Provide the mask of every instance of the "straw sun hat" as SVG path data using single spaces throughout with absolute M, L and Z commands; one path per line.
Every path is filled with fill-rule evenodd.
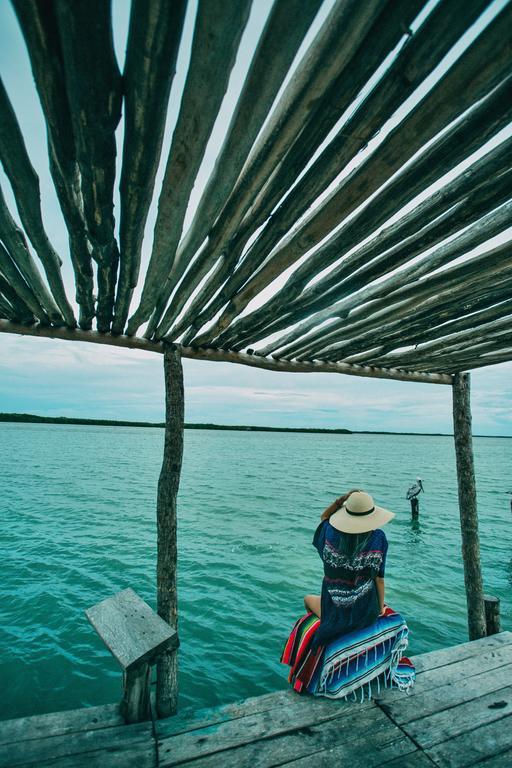
M 329 519 L 330 524 L 336 529 L 342 532 L 349 533 L 362 533 L 370 531 L 383 526 L 395 517 L 396 514 L 374 504 L 373 497 L 363 491 L 354 491 L 350 495 L 342 507 L 332 515 Z

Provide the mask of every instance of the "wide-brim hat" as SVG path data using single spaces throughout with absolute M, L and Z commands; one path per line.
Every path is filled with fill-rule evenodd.
M 354 491 L 350 495 L 342 507 L 332 515 L 329 519 L 330 524 L 336 529 L 342 532 L 349 533 L 364 533 L 381 527 L 389 522 L 395 517 L 395 513 L 375 505 L 373 498 L 368 493 L 361 491 Z

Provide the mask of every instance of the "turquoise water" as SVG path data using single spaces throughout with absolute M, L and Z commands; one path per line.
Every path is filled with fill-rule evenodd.
M 293 622 L 302 610 L 302 594 L 320 591 L 321 563 L 310 543 L 321 510 L 348 487 L 361 486 L 373 493 L 377 501 L 399 513 L 388 529 L 387 601 L 406 615 L 411 629 L 410 653 L 419 653 L 466 640 L 466 623 L 453 444 L 451 438 L 435 437 L 223 432 L 190 430 L 185 432 L 185 455 L 179 502 L 180 706 L 194 710 L 286 687 L 286 669 L 279 664 L 280 649 Z M 163 444 L 162 429 L 0 424 L 1 610 L 0 635 L 0 676 L 2 687 L 0 717 L 12 717 L 117 701 L 120 696 L 120 671 L 85 619 L 84 609 L 130 585 L 154 607 L 156 561 L 155 498 Z M 512 628 L 510 528 L 512 523 L 509 501 L 512 440 L 477 438 L 475 444 L 482 555 L 486 591 L 501 597 L 503 625 Z M 425 480 L 419 524 L 411 522 L 405 490 L 418 473 Z

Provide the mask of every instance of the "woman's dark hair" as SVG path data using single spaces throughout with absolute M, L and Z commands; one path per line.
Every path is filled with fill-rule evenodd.
M 373 531 L 361 533 L 351 533 L 339 532 L 340 536 L 339 543 L 339 550 L 348 557 L 351 558 L 355 557 L 362 551 L 363 551 Z
M 339 532 L 340 539 L 339 548 L 346 556 L 351 558 L 357 556 L 365 547 L 370 537 L 372 531 L 363 533 L 351 533 Z M 328 520 L 332 514 L 342 507 L 352 493 L 361 489 L 352 489 L 340 497 L 323 512 L 321 516 L 321 520 Z

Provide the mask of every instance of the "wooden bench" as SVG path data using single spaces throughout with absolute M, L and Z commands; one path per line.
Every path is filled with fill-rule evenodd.
M 176 650 L 179 644 L 177 632 L 159 616 L 130 587 L 104 600 L 85 611 L 87 618 L 123 670 L 123 684 L 124 692 L 121 704 L 121 712 L 127 724 L 150 719 L 150 668 L 163 653 Z

